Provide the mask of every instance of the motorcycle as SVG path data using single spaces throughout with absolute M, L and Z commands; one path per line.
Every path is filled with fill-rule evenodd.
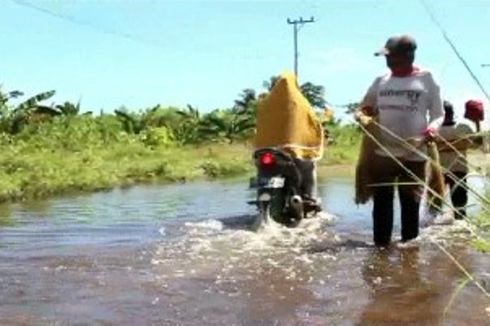
M 257 169 L 257 177 L 251 179 L 250 187 L 257 189 L 257 195 L 256 200 L 248 203 L 256 205 L 259 211 L 259 222 L 263 222 L 268 223 L 271 219 L 278 223 L 290 227 L 298 225 L 300 221 L 311 213 L 320 211 L 319 207 L 314 200 L 307 198 L 300 192 L 302 179 L 301 173 L 293 157 L 289 154 L 283 151 L 273 148 L 264 148 L 254 152 L 254 158 Z

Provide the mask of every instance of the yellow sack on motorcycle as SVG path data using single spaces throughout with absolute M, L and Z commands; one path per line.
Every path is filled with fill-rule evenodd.
M 257 115 L 255 145 L 255 150 L 267 147 L 275 147 L 286 151 L 290 153 L 295 157 L 305 159 L 320 159 L 323 154 L 323 129 L 320 122 L 308 101 L 302 94 L 297 84 L 294 74 L 287 72 L 281 75 L 272 88 L 269 94 L 258 104 Z

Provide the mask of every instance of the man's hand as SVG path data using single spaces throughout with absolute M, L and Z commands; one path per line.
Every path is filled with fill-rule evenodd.
M 355 116 L 355 120 L 363 126 L 365 127 L 372 123 L 373 121 L 373 115 L 374 111 L 372 107 L 364 107 L 357 110 L 356 111 L 354 115 Z
M 373 118 L 369 116 L 363 115 L 358 118 L 358 122 L 365 127 L 366 127 L 372 123 L 373 122 Z
M 427 126 L 422 132 L 422 134 L 426 140 L 427 141 L 432 141 L 434 140 L 437 133 L 437 129 L 431 126 Z
M 431 126 L 427 126 L 422 132 L 422 135 L 428 137 L 434 137 L 436 135 L 437 131 L 437 129 Z

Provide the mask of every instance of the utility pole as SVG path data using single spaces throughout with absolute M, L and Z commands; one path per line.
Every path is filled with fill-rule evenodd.
M 313 15 L 310 19 L 306 20 L 304 20 L 301 16 L 299 20 L 293 20 L 287 19 L 287 23 L 290 24 L 294 25 L 294 71 L 297 79 L 299 78 L 298 75 L 298 39 L 297 41 L 298 36 L 298 32 L 304 24 L 308 23 L 312 23 L 314 22 L 314 18 Z

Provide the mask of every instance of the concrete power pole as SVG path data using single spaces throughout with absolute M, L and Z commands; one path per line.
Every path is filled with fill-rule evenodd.
M 309 23 L 313 23 L 314 21 L 314 17 L 309 18 L 311 19 L 305 20 L 304 20 L 301 16 L 299 20 L 290 20 L 288 17 L 287 22 L 288 24 L 292 24 L 294 27 L 294 71 L 297 79 L 299 78 L 298 73 L 298 39 L 297 41 L 298 36 L 298 32 L 304 24 Z

